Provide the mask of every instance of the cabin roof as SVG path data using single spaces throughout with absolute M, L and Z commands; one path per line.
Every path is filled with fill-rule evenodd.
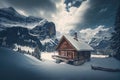
M 89 45 L 82 40 L 80 39 L 78 39 L 78 41 L 74 39 L 74 38 L 68 35 L 63 35 L 63 37 L 65 37 L 72 45 L 77 51 L 93 51 L 94 49 Z M 58 45 L 59 45 L 59 44 L 58 43 Z

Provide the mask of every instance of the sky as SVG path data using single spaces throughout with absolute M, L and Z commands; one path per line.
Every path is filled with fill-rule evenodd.
M 29 15 L 33 16 L 40 17 L 44 18 L 55 23 L 57 31 L 62 32 L 69 32 L 71 30 L 78 30 L 89 28 L 93 28 L 93 29 L 99 26 L 112 27 L 114 26 L 115 18 L 117 9 L 120 4 L 120 0 L 22 0 L 24 1 L 18 0 L 0 0 L 0 8 L 5 7 L 13 7 L 19 12 L 24 15 L 29 16 Z

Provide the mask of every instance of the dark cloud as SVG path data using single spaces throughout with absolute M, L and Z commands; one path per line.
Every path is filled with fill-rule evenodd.
M 22 0 L 24 1 L 18 0 L 4 0 L 11 4 L 18 7 L 23 8 L 29 8 L 27 9 L 34 8 L 38 8 L 43 9 L 50 10 L 54 11 L 55 9 L 55 5 L 52 1 L 48 0 Z
M 4 2 L 7 6 L 7 7 L 10 6 L 14 7 L 14 8 L 23 10 L 27 13 L 31 15 L 37 16 L 42 14 L 38 13 L 41 11 L 43 14 L 43 16 L 46 12 L 46 17 L 48 15 L 49 16 L 54 12 L 55 14 L 56 10 L 56 7 L 54 2 L 53 1 L 55 0 L 21 0 L 23 1 L 19 0 L 1 0 L 0 3 L 1 4 L 3 5 Z
M 66 9 L 69 13 L 69 9 L 72 7 L 78 7 L 76 8 L 80 7 L 81 3 L 87 0 L 65 0 L 64 2 L 66 5 Z M 69 4 L 70 4 L 70 5 L 69 6 Z
M 94 28 L 100 25 L 104 25 L 108 27 L 110 27 L 114 26 L 115 18 L 117 9 L 120 4 L 120 0 L 90 0 L 90 4 L 89 2 L 90 6 L 91 7 L 87 10 L 85 14 L 84 13 L 83 23 L 77 24 L 77 29 L 80 28 L 86 28 L 90 27 Z
M 84 28 L 86 28 L 90 27 L 95 28 L 96 26 L 103 25 L 110 27 L 113 26 L 115 21 L 114 21 L 117 9 L 120 4 L 120 0 L 88 0 L 89 2 L 90 8 L 85 11 L 85 12 L 82 19 L 83 19 L 82 22 L 83 20 L 82 24 L 81 22 L 77 24 L 73 24 L 76 26 L 77 26 L 77 30 Z M 0 7 L 7 7 L 11 6 L 15 8 L 16 9 L 25 11 L 27 14 L 35 16 L 41 16 L 46 18 L 50 18 L 52 14 L 54 14 L 58 11 L 56 7 L 56 3 L 58 3 L 62 1 L 60 0 L 0 0 Z M 75 7 L 79 8 L 83 2 L 88 1 L 86 0 L 65 0 L 63 4 L 66 4 L 66 9 L 68 12 L 71 7 Z

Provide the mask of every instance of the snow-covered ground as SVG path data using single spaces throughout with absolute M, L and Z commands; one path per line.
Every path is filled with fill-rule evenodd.
M 115 59 L 111 57 L 112 58 L 97 58 L 91 58 L 91 61 L 84 64 L 80 66 L 75 66 L 67 64 L 59 64 L 55 63 L 53 59 L 50 57 L 55 53 L 42 53 L 42 59 L 45 59 L 42 61 L 40 61 L 34 57 L 33 57 L 29 55 L 25 55 L 11 51 L 6 49 L 0 48 L 0 79 L 5 80 L 39 80 L 120 80 L 120 72 L 109 72 L 94 70 L 91 69 L 91 65 L 93 65 L 105 67 L 116 68 L 120 68 L 120 61 L 118 61 Z M 14 54 L 15 53 L 17 54 Z
M 95 54 L 91 55 L 91 58 L 108 58 L 110 56 L 108 55 L 93 55 Z
M 41 55 L 41 59 L 44 61 L 54 61 L 56 60 L 52 58 L 52 55 L 57 55 L 57 52 L 42 52 Z
M 18 47 L 19 48 L 23 51 L 28 52 L 29 50 L 30 53 L 34 52 L 34 48 L 27 46 L 22 46 L 17 44 L 13 44 L 15 45 L 15 48 L 12 50 L 17 51 L 18 51 Z
M 46 61 L 55 61 L 52 57 L 52 55 L 58 55 L 58 53 L 56 52 L 42 52 L 41 54 L 41 58 Z M 108 58 L 110 56 L 108 55 L 97 55 L 93 54 L 92 53 L 91 58 Z

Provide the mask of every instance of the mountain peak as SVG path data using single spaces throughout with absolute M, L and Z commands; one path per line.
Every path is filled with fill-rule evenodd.
M 16 10 L 12 7 L 8 7 L 9 10 L 15 11 Z
M 16 10 L 12 7 L 9 7 L 5 8 L 1 8 L 1 10 L 7 11 L 11 11 L 15 12 Z

